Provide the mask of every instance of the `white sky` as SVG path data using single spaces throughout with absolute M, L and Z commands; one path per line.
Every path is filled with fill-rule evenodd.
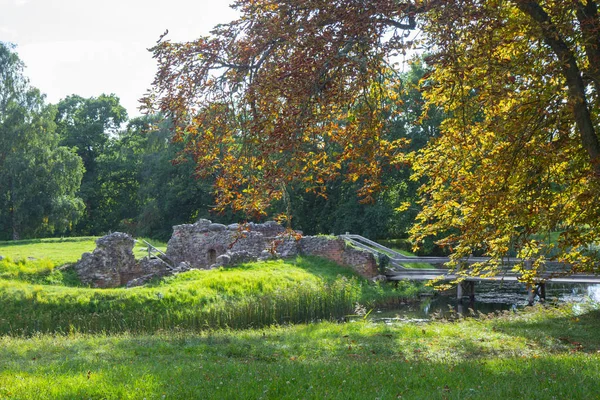
M 138 100 L 148 89 L 156 71 L 156 64 L 146 49 L 153 46 L 163 32 L 169 30 L 168 38 L 174 41 L 188 41 L 207 34 L 216 24 L 228 22 L 236 18 L 236 12 L 227 5 L 233 0 L 24 0 L 0 0 L 0 41 L 17 44 L 16 51 L 26 65 L 25 75 L 30 79 L 31 84 L 47 95 L 48 102 L 54 103 L 71 94 L 87 97 L 113 93 L 120 97 L 122 105 L 127 108 L 130 117 L 139 115 Z

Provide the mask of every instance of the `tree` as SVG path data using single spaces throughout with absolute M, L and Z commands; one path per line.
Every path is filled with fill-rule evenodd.
M 0 220 L 3 238 L 19 239 L 23 236 L 31 236 L 56 232 L 63 233 L 71 228 L 83 212 L 83 203 L 75 194 L 79 188 L 83 173 L 82 161 L 72 150 L 58 145 L 59 139 L 55 131 L 54 117 L 56 112 L 56 108 L 44 104 L 44 98 L 37 89 L 30 87 L 27 80 L 23 75 L 23 64 L 8 45 L 0 43 Z
M 435 234 L 448 237 L 442 243 L 452 248 L 457 259 L 479 250 L 498 261 L 514 248 L 521 256 L 537 258 L 535 273 L 541 271 L 545 257 L 570 262 L 574 269 L 598 270 L 599 208 L 600 153 L 598 145 L 600 34 L 596 1 L 473 0 L 400 2 L 396 0 L 342 1 L 241 0 L 234 4 L 242 13 L 240 20 L 215 28 L 212 36 L 176 45 L 162 38 L 152 51 L 160 66 L 152 90 L 146 98 L 147 105 L 161 110 L 176 122 L 176 137 L 196 159 L 200 172 L 217 174 L 218 204 L 246 210 L 263 210 L 272 199 L 282 199 L 290 182 L 301 181 L 310 190 L 320 190 L 326 182 L 343 176 L 350 182 L 362 182 L 360 194 L 368 201 L 381 186 L 382 168 L 406 161 L 399 150 L 407 141 L 391 139 L 383 124 L 390 110 L 399 108 L 387 100 L 396 98 L 401 81 L 395 78 L 390 57 L 412 45 L 405 34 L 421 17 L 432 56 L 428 106 L 441 106 L 450 117 L 443 123 L 440 137 L 424 150 L 413 155 L 417 174 L 414 179 L 428 179 L 422 191 L 425 199 L 413 237 L 418 241 Z M 560 230 L 559 241 L 543 243 L 533 235 L 541 235 Z
M 86 216 L 80 222 L 77 228 L 79 233 L 90 234 L 99 234 L 115 228 L 106 223 L 105 216 L 100 208 L 101 186 L 105 183 L 99 179 L 97 160 L 99 156 L 109 150 L 110 140 L 115 138 L 123 123 L 127 120 L 127 114 L 125 108 L 120 105 L 119 98 L 113 94 L 109 95 L 103 95 L 97 97 L 83 98 L 77 95 L 71 95 L 60 101 L 57 106 L 58 110 L 55 120 L 62 145 L 75 148 L 78 155 L 82 158 L 85 168 L 85 173 L 81 185 L 80 194 L 86 205 Z
M 428 14 L 427 35 L 437 52 L 433 58 L 435 69 L 430 78 L 435 83 L 426 94 L 429 103 L 443 107 L 449 117 L 442 125 L 442 135 L 415 158 L 416 175 L 431 177 L 422 190 L 424 208 L 413 231 L 414 238 L 419 241 L 430 235 L 445 235 L 442 243 L 452 248 L 456 260 L 477 252 L 486 254 L 498 261 L 515 251 L 521 257 L 536 260 L 533 271 L 522 271 L 527 279 L 544 271 L 547 259 L 569 263 L 569 271 L 599 271 L 598 244 L 600 240 L 600 164 L 598 138 L 600 123 L 600 23 L 595 1 L 472 1 L 448 2 Z M 488 264 L 479 266 L 481 272 L 491 268 Z
M 135 220 L 136 232 L 141 235 L 145 235 L 168 240 L 172 234 L 172 227 L 179 224 L 193 222 L 200 218 L 206 218 L 221 223 L 230 223 L 234 220 L 229 212 L 218 215 L 211 214 L 211 205 L 215 203 L 211 191 L 215 178 L 209 177 L 199 180 L 196 171 L 196 166 L 189 156 L 182 154 L 183 148 L 182 143 L 172 141 L 173 134 L 170 121 L 159 122 L 160 116 L 138 118 L 129 125 L 129 134 L 139 136 L 144 140 L 141 142 L 140 187 L 137 194 L 142 206 Z
M 369 203 L 360 202 L 356 194 L 363 182 L 347 182 L 341 177 L 326 183 L 326 198 L 314 193 L 306 193 L 306 189 L 299 185 L 290 193 L 294 228 L 302 230 L 305 234 L 354 232 L 373 239 L 396 238 L 406 238 L 419 210 L 417 190 L 424 181 L 410 181 L 412 170 L 409 165 L 398 165 L 394 168 L 385 169 L 381 172 L 382 190 L 374 195 L 375 202 Z M 408 71 L 399 75 L 403 83 L 399 96 L 399 105 L 389 110 L 384 121 L 384 129 L 392 140 L 411 140 L 405 151 L 417 151 L 425 146 L 430 139 L 439 136 L 439 125 L 443 117 L 439 109 L 434 107 L 424 110 L 424 100 L 419 89 L 428 83 L 427 79 L 423 79 L 430 71 L 422 60 L 416 57 L 408 64 Z M 285 207 L 281 203 L 279 211 L 285 211 Z M 427 246 L 430 252 L 432 246 Z
M 212 200 L 209 181 L 194 179 L 194 162 L 172 162 L 182 150 L 181 143 L 171 143 L 172 134 L 168 121 L 159 122 L 159 116 L 144 116 L 130 121 L 126 130 L 119 133 L 97 160 L 99 181 L 102 182 L 98 196 L 99 212 L 105 226 L 109 228 L 123 230 L 140 236 L 167 239 L 172 235 L 172 225 L 191 222 L 201 217 L 207 217 Z M 219 222 L 229 222 L 226 218 L 221 218 Z
M 384 128 L 384 116 L 398 99 L 400 80 L 391 67 L 389 55 L 406 47 L 400 30 L 416 26 L 413 13 L 421 9 L 411 4 L 400 5 L 394 0 L 380 0 L 372 2 L 308 0 L 304 2 L 260 0 L 236 2 L 236 6 L 243 14 L 239 20 L 215 28 L 213 36 L 187 43 L 175 44 L 163 39 L 152 49 L 160 67 L 152 91 L 146 98 L 147 109 L 161 111 L 175 122 L 176 139 L 185 143 L 186 149 L 195 159 L 199 173 L 206 175 L 214 174 L 218 209 L 229 206 L 253 215 L 264 214 L 270 203 L 283 198 L 290 183 L 299 182 L 310 191 L 322 191 L 326 182 L 342 175 L 350 182 L 363 181 L 359 193 L 368 202 L 380 188 L 382 169 L 396 159 L 404 140 L 392 140 Z

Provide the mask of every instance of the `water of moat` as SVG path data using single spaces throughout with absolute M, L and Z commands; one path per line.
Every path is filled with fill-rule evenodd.
M 460 314 L 467 316 L 492 313 L 497 311 L 516 310 L 528 306 L 527 295 L 527 289 L 524 284 L 516 283 L 502 283 L 478 282 L 475 287 L 475 302 L 470 302 L 467 296 L 460 302 L 456 299 L 456 290 L 445 292 L 448 294 L 436 294 L 432 296 L 423 296 L 419 301 L 384 309 L 374 310 L 367 316 L 370 320 L 383 322 L 404 321 L 418 322 L 430 320 L 435 318 L 452 317 Z M 558 284 L 548 283 L 546 290 L 546 302 L 580 304 L 592 302 L 600 305 L 600 284 Z M 540 301 L 537 297 L 536 303 Z

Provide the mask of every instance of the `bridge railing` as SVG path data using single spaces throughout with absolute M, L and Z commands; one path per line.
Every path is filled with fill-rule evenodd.
M 157 259 L 167 266 L 167 268 L 173 270 L 175 263 L 162 251 L 151 244 L 142 238 L 142 242 L 147 246 L 148 258 L 150 259 L 152 258 Z
M 407 256 L 367 238 L 360 235 L 346 233 L 348 234 L 340 235 L 340 237 L 348 241 L 354 245 L 378 255 L 384 254 L 390 257 L 390 263 L 395 267 L 403 271 L 412 270 L 403 266 L 404 264 L 421 263 L 426 263 L 436 265 L 445 264 L 450 261 L 450 257 Z M 551 261 L 547 261 L 545 264 L 549 275 L 554 272 L 564 271 L 568 268 L 567 264 Z M 502 260 L 502 269 L 506 272 L 514 265 L 522 263 L 526 263 L 529 261 L 518 258 L 506 258 Z M 459 260 L 463 263 L 469 264 L 480 263 L 486 263 L 492 260 L 488 257 L 469 257 Z M 427 270 L 425 269 L 418 269 L 421 271 Z M 430 270 L 435 272 L 435 269 Z

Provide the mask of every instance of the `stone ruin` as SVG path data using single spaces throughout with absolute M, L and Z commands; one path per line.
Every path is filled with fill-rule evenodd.
M 237 224 L 227 225 L 217 224 L 205 219 L 201 219 L 195 223 L 174 226 L 172 236 L 167 245 L 167 256 L 176 263 L 185 262 L 189 263 L 192 268 L 203 269 L 269 258 L 286 258 L 296 256 L 298 252 L 295 238 L 283 236 L 286 231 L 281 225 L 273 221 L 269 221 L 262 224 L 249 223 L 241 226 Z M 279 243 L 275 254 L 268 250 L 276 239 Z
M 74 267 L 83 283 L 95 287 L 138 286 L 155 277 L 161 277 L 193 269 L 208 269 L 239 264 L 243 262 L 308 255 L 320 256 L 352 269 L 364 277 L 371 278 L 378 274 L 376 260 L 370 252 L 350 247 L 342 238 L 321 236 L 302 236 L 298 233 L 290 234 L 277 222 L 269 221 L 262 224 L 249 223 L 242 225 L 237 224 L 227 225 L 217 224 L 205 219 L 201 219 L 195 223 L 174 226 L 172 236 L 167 245 L 166 256 L 160 258 L 136 260 L 133 254 L 134 238 L 124 233 L 113 233 L 97 240 L 97 248 L 91 253 L 84 253 Z
M 99 288 L 111 288 L 126 285 L 130 286 L 135 285 L 137 280 L 144 284 L 150 278 L 169 275 L 175 270 L 161 260 L 146 258 L 137 261 L 132 251 L 136 241 L 128 234 L 115 232 L 96 240 L 96 249 L 91 253 L 84 253 L 74 267 L 82 283 Z

